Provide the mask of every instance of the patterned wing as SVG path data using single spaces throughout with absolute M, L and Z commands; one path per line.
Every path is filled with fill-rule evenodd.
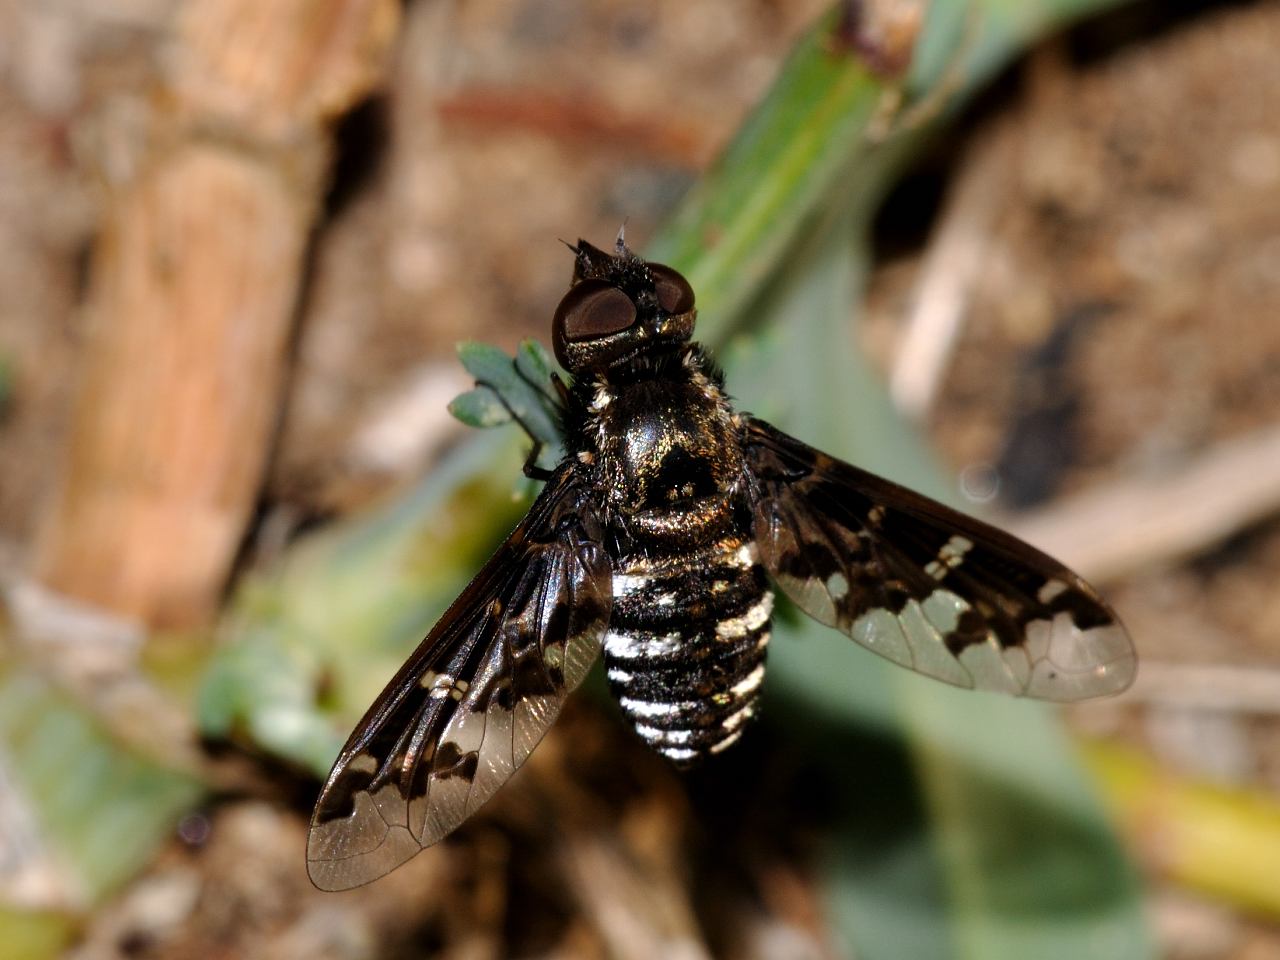
M 790 598 L 815 619 L 842 630 L 865 647 L 903 666 L 956 685 L 1067 702 L 1120 691 L 1133 682 L 1137 655 L 1118 618 L 1087 582 L 1053 559 L 1008 534 L 813 449 L 759 420 L 749 420 L 745 435 L 748 466 L 753 475 L 754 533 L 761 561 Z
M 459 597 L 375 701 L 344 746 L 322 790 L 312 817 L 307 849 L 308 871 L 315 886 L 327 890 L 347 889 L 377 879 L 453 830 L 476 811 L 521 765 L 555 719 L 568 693 L 579 684 L 598 655 L 611 607 L 611 563 L 600 544 L 595 512 L 568 464 L 555 473 L 523 521 Z

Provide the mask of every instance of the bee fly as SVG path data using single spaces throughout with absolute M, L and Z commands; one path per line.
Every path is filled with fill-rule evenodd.
M 679 272 L 631 254 L 620 237 L 614 255 L 579 240 L 572 283 L 554 314 L 555 357 L 573 377 L 568 388 L 557 381 L 568 454 L 553 471 L 540 471 L 532 455 L 525 471 L 547 482 L 525 518 L 444 615 L 360 721 L 334 764 L 312 816 L 307 853 L 310 877 L 320 889 L 344 889 L 372 881 L 447 835 L 481 807 L 527 758 L 602 651 L 610 688 L 639 736 L 678 766 L 691 765 L 734 744 L 756 712 L 776 587 L 808 614 L 898 664 L 955 685 L 1065 702 L 1120 691 L 1133 679 L 1137 659 L 1127 633 L 1092 587 L 1062 564 L 1007 534 L 809 447 L 760 420 L 734 410 L 723 390 L 723 376 L 693 336 L 694 292 Z

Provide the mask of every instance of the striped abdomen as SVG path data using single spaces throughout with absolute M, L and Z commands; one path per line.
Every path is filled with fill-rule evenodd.
M 611 689 L 641 737 L 674 762 L 683 766 L 727 747 L 739 738 L 753 713 L 763 675 L 773 598 L 763 568 L 757 563 L 754 543 L 732 534 L 707 545 L 659 557 L 651 553 L 618 563 L 613 579 L 614 600 L 609 629 L 604 641 L 604 657 Z

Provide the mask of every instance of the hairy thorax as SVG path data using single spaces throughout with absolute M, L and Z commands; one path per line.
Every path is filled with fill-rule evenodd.
M 740 496 L 744 469 L 736 419 L 719 388 L 696 371 L 681 370 L 690 375 L 684 379 L 655 379 L 620 385 L 598 383 L 591 409 L 596 421 L 597 455 L 613 514 L 640 538 L 701 539 L 731 513 L 731 502 Z

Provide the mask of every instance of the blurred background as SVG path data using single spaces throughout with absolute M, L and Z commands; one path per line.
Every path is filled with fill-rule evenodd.
M 1280 5 L 1100 0 L 826 2 L 569 0 L 115 0 L 0 1 L 0 957 L 893 958 L 1280 958 Z M 739 403 L 817 445 L 1001 523 L 1096 580 L 1127 622 L 1141 655 L 1140 680 L 1123 696 L 1059 711 L 921 681 L 784 612 L 774 636 L 764 718 L 737 748 L 695 775 L 679 776 L 628 732 L 598 678 L 588 683 L 520 774 L 455 835 L 376 884 L 342 895 L 314 891 L 304 872 L 305 825 L 320 781 L 356 718 L 530 502 L 518 432 L 464 428 L 445 407 L 473 382 L 454 355 L 457 342 L 543 340 L 572 266 L 560 239 L 608 244 L 624 220 L 630 245 L 687 273 L 699 295 L 700 335 L 718 350 Z

